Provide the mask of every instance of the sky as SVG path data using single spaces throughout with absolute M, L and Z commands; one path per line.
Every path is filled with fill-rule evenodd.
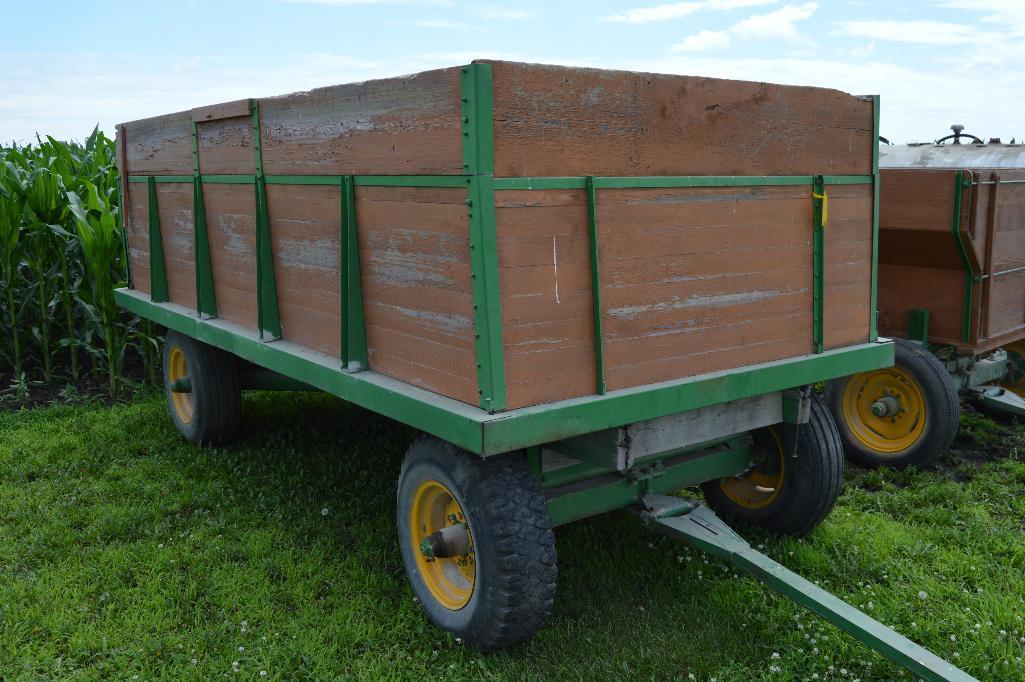
M 1025 0 L 818 0 L 697 0 L 664 3 L 629 0 L 471 2 L 464 0 L 157 0 L 114 1 L 0 0 L 0 14 L 9 28 L 0 44 L 0 140 L 26 142 L 38 134 L 82 140 L 97 124 L 112 137 L 115 123 L 241 98 L 277 95 L 322 86 L 404 74 L 487 58 L 832 87 L 855 94 L 881 95 L 881 134 L 898 143 L 937 139 L 957 122 L 979 137 L 1023 140 L 1025 130 Z

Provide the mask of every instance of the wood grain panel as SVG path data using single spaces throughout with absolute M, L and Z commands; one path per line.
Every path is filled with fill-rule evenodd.
M 340 234 L 340 189 L 336 187 L 268 185 L 267 190 L 270 221 L 271 247 L 273 257 L 283 338 L 334 357 L 340 357 L 341 334 Z
M 878 285 L 879 333 L 884 336 L 905 337 L 907 328 L 908 314 L 912 309 L 928 309 L 930 313 L 930 340 L 934 342 L 961 345 L 962 321 L 962 309 L 964 294 L 964 273 L 953 270 L 896 265 L 882 263 L 879 267 Z M 978 300 L 978 286 L 973 297 Z
M 458 67 L 394 78 L 328 87 L 260 100 L 263 137 L 263 162 L 267 174 L 450 174 L 462 172 L 461 111 Z
M 464 189 L 362 187 L 357 189 L 357 219 L 370 365 L 372 369 L 404 381 L 471 404 L 478 403 L 469 260 L 469 243 Z
M 151 284 L 148 187 L 144 184 L 138 183 L 125 183 L 127 190 L 127 211 L 125 217 L 125 228 L 127 236 L 133 288 L 148 294 L 151 294 Z
M 596 380 L 586 201 L 583 190 L 505 191 L 495 193 L 503 338 L 506 360 L 507 399 L 510 408 L 595 393 Z
M 257 330 L 257 297 L 255 221 L 255 191 L 253 185 L 237 185 L 205 184 L 203 189 L 209 243 L 218 316 L 226 320 L 253 330 Z
M 124 124 L 126 132 L 125 138 L 127 142 L 125 152 L 129 172 L 134 175 L 191 175 L 193 171 L 193 160 L 191 140 L 191 112 L 179 112 Z
M 194 310 L 196 306 L 194 232 L 193 193 L 193 184 L 157 184 L 158 210 L 170 301 Z
M 834 90 L 707 78 L 500 62 L 492 62 L 494 78 L 496 176 L 595 175 L 711 175 L 870 174 L 873 140 L 871 99 L 854 97 Z
M 200 169 L 203 174 L 252 174 L 256 173 L 251 119 L 247 116 L 223 118 L 207 122 L 202 122 L 197 125 L 197 137 Z

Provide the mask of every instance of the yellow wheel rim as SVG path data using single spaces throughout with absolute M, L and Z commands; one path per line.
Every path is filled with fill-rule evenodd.
M 188 366 L 184 352 L 176 346 L 171 348 L 169 353 L 168 380 L 173 385 L 176 381 L 189 377 Z M 172 407 L 181 422 L 186 424 L 190 423 L 193 416 L 193 405 L 191 393 L 172 392 L 170 393 Z
M 1025 341 L 1019 341 L 1002 348 L 1007 352 L 1009 371 L 1005 379 L 999 384 L 1005 388 L 1020 396 L 1025 397 Z
M 923 435 L 926 424 L 926 406 L 923 390 L 913 376 L 901 367 L 893 367 L 854 375 L 847 382 L 843 396 L 843 416 L 852 435 L 859 443 L 874 451 L 885 455 L 899 453 L 914 445 Z
M 476 568 L 472 534 L 461 507 L 447 487 L 435 480 L 428 480 L 421 483 L 414 493 L 409 515 L 409 529 L 417 568 L 432 596 L 447 609 L 459 610 L 468 603 L 473 593 L 476 575 Z M 469 537 L 469 551 L 465 555 L 447 558 L 434 558 L 426 556 L 420 549 L 421 542 L 437 531 L 458 524 L 463 524 Z
M 755 433 L 754 455 L 758 460 L 757 466 L 741 475 L 722 479 L 719 484 L 724 494 L 738 506 L 749 509 L 760 509 L 768 506 L 779 496 L 784 479 L 786 458 L 782 440 L 776 430 L 772 427 Z

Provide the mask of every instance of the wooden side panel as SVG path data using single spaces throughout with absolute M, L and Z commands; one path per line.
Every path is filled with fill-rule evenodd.
M 882 169 L 880 173 L 880 229 L 933 231 L 950 233 L 952 223 L 955 170 L 889 169 Z
M 247 116 L 243 117 L 237 116 L 198 123 L 197 129 L 200 169 L 203 174 L 255 174 L 255 154 L 254 150 L 251 119 Z
M 138 290 L 147 294 L 151 294 L 151 285 L 148 188 L 145 184 L 135 183 L 124 183 L 127 190 L 127 211 L 124 217 L 125 228 L 128 240 L 128 247 L 133 287 Z
M 502 191 L 496 193 L 499 270 L 508 406 L 512 408 L 595 393 L 596 384 L 590 266 L 588 252 L 587 206 L 584 192 L 579 190 L 554 190 L 550 191 Z
M 203 189 L 209 243 L 218 317 L 254 330 L 257 328 L 257 294 L 255 234 L 255 200 L 254 187 L 250 185 L 205 184 Z
M 356 193 L 358 230 L 370 367 L 375 371 L 471 404 L 478 404 L 475 353 L 465 189 L 360 187 Z
M 266 174 L 457 174 L 462 172 L 461 139 L 461 108 L 458 67 L 401 77 L 329 87 L 260 100 L 263 137 L 263 160 Z
M 872 99 L 857 98 L 835 90 L 705 78 L 499 62 L 492 62 L 494 78 L 496 176 L 619 175 L 720 175 L 870 174 L 873 145 Z
M 340 187 L 268 185 L 267 192 L 269 209 L 271 241 L 283 338 L 335 357 L 340 357 L 341 294 L 340 275 Z
M 810 187 L 671 189 L 600 191 L 598 203 L 607 378 L 609 391 L 788 357 L 811 352 L 812 220 Z
M 992 218 L 994 226 L 992 263 L 989 268 L 988 273 L 998 273 L 1025 267 L 1025 183 L 1017 184 L 1001 184 L 996 186 L 984 185 L 980 187 L 980 199 L 984 196 L 986 213 L 980 213 L 980 223 Z M 1003 274 L 997 274 L 988 282 L 989 288 L 988 295 L 984 292 L 982 313 L 986 320 L 985 330 L 990 337 L 1013 335 L 1019 331 L 1021 339 L 1025 336 L 1025 270 Z M 995 172 L 1002 181 L 1025 179 L 1025 171 L 1013 170 L 999 170 Z M 975 177 L 985 180 L 991 180 L 992 172 L 979 170 Z M 990 211 L 989 200 L 995 197 L 995 207 Z
M 133 175 L 191 175 L 193 171 L 193 159 L 191 139 L 191 112 L 180 112 L 125 124 L 127 145 L 125 151 L 129 172 Z
M 183 184 L 157 184 L 157 199 L 160 222 L 162 244 L 164 253 L 170 301 L 192 309 L 196 308 L 194 231 L 193 194 L 193 185 L 189 183 Z M 135 185 L 140 188 L 146 185 Z M 143 206 L 147 205 L 143 202 L 139 202 Z
M 880 262 L 878 279 L 879 333 L 883 336 L 902 337 L 906 335 L 909 312 L 914 309 L 928 309 L 930 313 L 930 341 L 962 346 L 962 317 L 964 294 L 964 271 L 890 264 Z M 972 297 L 978 300 L 979 290 L 977 285 Z
M 831 185 L 826 188 L 828 199 L 828 221 L 824 231 L 824 347 L 830 349 L 868 341 L 870 331 L 872 260 L 872 185 Z

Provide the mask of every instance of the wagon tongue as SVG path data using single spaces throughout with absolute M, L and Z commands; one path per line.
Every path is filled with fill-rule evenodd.
M 919 678 L 930 681 L 967 681 L 976 679 L 963 671 L 796 574 L 754 549 L 707 508 L 697 503 L 670 496 L 650 495 L 642 498 L 644 508 L 636 510 L 644 524 L 654 530 L 687 543 L 729 562 L 845 631 L 868 646 L 912 672 Z

